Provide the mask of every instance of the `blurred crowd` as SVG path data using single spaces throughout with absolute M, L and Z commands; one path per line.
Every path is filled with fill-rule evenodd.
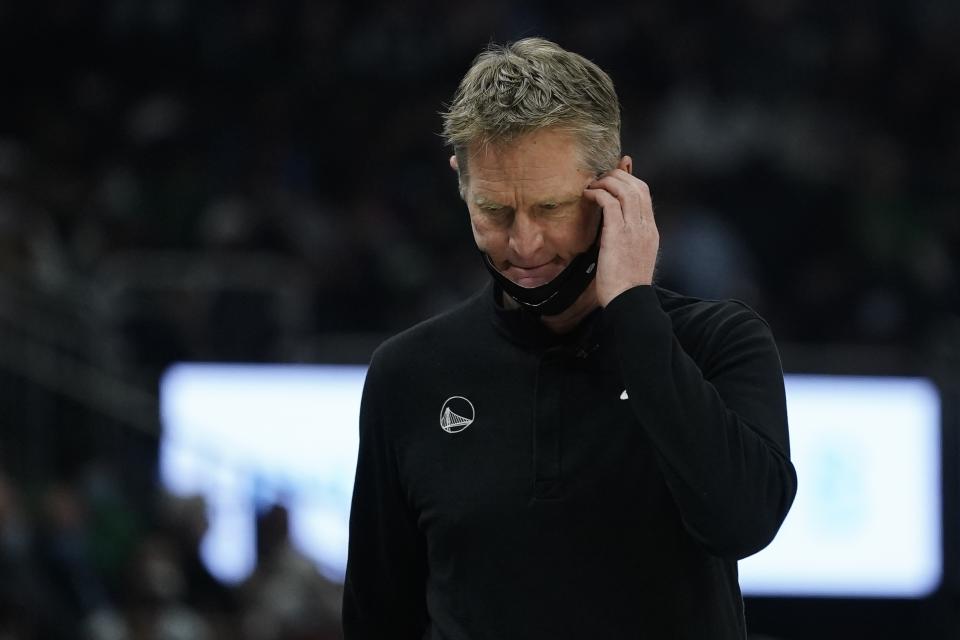
M 326 579 L 290 541 L 286 509 L 273 505 L 257 517 L 257 570 L 238 586 L 223 585 L 209 572 L 200 557 L 200 541 L 208 526 L 203 498 L 178 498 L 163 494 L 151 505 L 132 505 L 116 470 L 101 462 L 88 464 L 72 482 L 52 482 L 36 495 L 27 495 L 6 477 L 0 474 L 0 638 L 7 640 L 213 640 L 220 637 L 242 640 L 334 640 L 341 637 L 339 622 L 341 586 Z
M 441 139 L 439 113 L 473 56 L 487 43 L 538 33 L 586 54 L 612 73 L 624 107 L 624 146 L 653 190 L 663 237 L 660 282 L 702 296 L 739 296 L 769 317 L 780 340 L 799 342 L 922 343 L 951 324 L 958 284 L 960 129 L 957 89 L 960 84 L 960 6 L 950 2 L 858 2 L 826 5 L 787 0 L 740 0 L 713 7 L 688 1 L 614 5 L 600 15 L 582 15 L 575 4 L 489 2 L 479 5 L 267 1 L 105 0 L 81 3 L 45 0 L 5 4 L 0 11 L 0 43 L 8 69 L 0 111 L 0 251 L 3 272 L 51 294 L 105 278 L 119 259 L 157 250 L 278 255 L 306 280 L 311 332 L 395 332 L 470 294 L 484 280 Z M 164 349 L 191 356 L 189 323 L 212 312 L 197 301 L 179 318 L 167 300 L 149 310 L 154 323 L 166 322 Z
M 439 114 L 474 55 L 489 42 L 540 34 L 593 59 L 612 75 L 623 104 L 624 148 L 652 189 L 663 243 L 658 278 L 664 286 L 703 297 L 738 297 L 758 309 L 783 343 L 836 343 L 903 348 L 960 362 L 960 179 L 960 4 L 952 1 L 808 3 L 795 0 L 623 3 L 593 8 L 570 2 L 374 3 L 246 0 L 40 0 L 0 4 L 0 295 L 11 287 L 78 313 L 94 335 L 104 322 L 121 337 L 123 367 L 156 372 L 175 360 L 306 360 L 322 357 L 322 336 L 387 335 L 438 312 L 475 291 L 485 280 L 441 139 Z M 23 490 L 19 448 L 43 420 L 50 447 L 57 447 L 68 410 L 36 413 L 30 418 L 6 408 L 0 418 L 0 466 L 12 470 L 0 483 L 0 638 L 104 638 L 328 638 L 324 605 L 337 599 L 333 589 L 293 555 L 274 554 L 277 574 L 235 590 L 216 583 L 197 560 L 198 505 L 161 498 L 130 501 L 122 488 L 123 459 Z M 317 629 L 271 622 L 293 612 L 260 613 L 279 602 L 298 607 L 288 589 L 310 593 Z M 283 513 L 264 514 L 264 535 L 283 550 Z M 4 333 L 11 303 L 0 304 L 0 365 L 11 363 Z

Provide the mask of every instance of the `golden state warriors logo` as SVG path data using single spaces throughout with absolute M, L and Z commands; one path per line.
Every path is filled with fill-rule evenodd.
M 462 396 L 452 396 L 446 400 L 442 406 L 440 414 L 440 425 L 443 430 L 449 433 L 457 433 L 465 429 L 472 424 L 475 418 L 475 411 L 471 402 L 466 398 Z

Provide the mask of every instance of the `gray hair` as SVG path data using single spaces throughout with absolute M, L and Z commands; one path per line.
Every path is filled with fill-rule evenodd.
M 611 78 L 594 63 L 543 38 L 526 38 L 505 46 L 491 45 L 476 57 L 460 84 L 449 107 L 443 114 L 443 135 L 457 157 L 461 194 L 468 178 L 467 151 L 470 145 L 502 144 L 535 130 L 554 127 L 568 131 L 579 139 L 585 168 L 600 173 L 615 168 L 620 156 L 620 107 Z

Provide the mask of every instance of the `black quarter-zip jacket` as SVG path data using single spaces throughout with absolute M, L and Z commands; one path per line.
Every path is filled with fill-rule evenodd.
M 795 497 L 797 476 L 790 461 L 782 366 L 767 323 L 742 303 L 697 300 L 650 285 L 631 288 L 588 317 L 573 333 L 556 337 L 528 312 L 499 307 L 492 285 L 460 306 L 390 339 L 375 352 L 365 383 L 360 420 L 360 444 L 352 507 L 343 619 L 346 640 L 744 639 L 746 632 L 736 562 L 771 542 Z

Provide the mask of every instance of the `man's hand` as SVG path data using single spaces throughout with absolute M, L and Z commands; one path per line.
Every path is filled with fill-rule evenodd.
M 659 246 L 659 234 L 655 222 L 652 202 L 649 189 L 646 183 L 630 174 L 632 162 L 629 156 L 624 156 L 616 169 L 601 176 L 586 187 L 582 194 L 602 207 L 604 216 L 596 281 L 596 290 L 600 305 L 604 307 L 619 294 L 635 286 L 651 284 Z

